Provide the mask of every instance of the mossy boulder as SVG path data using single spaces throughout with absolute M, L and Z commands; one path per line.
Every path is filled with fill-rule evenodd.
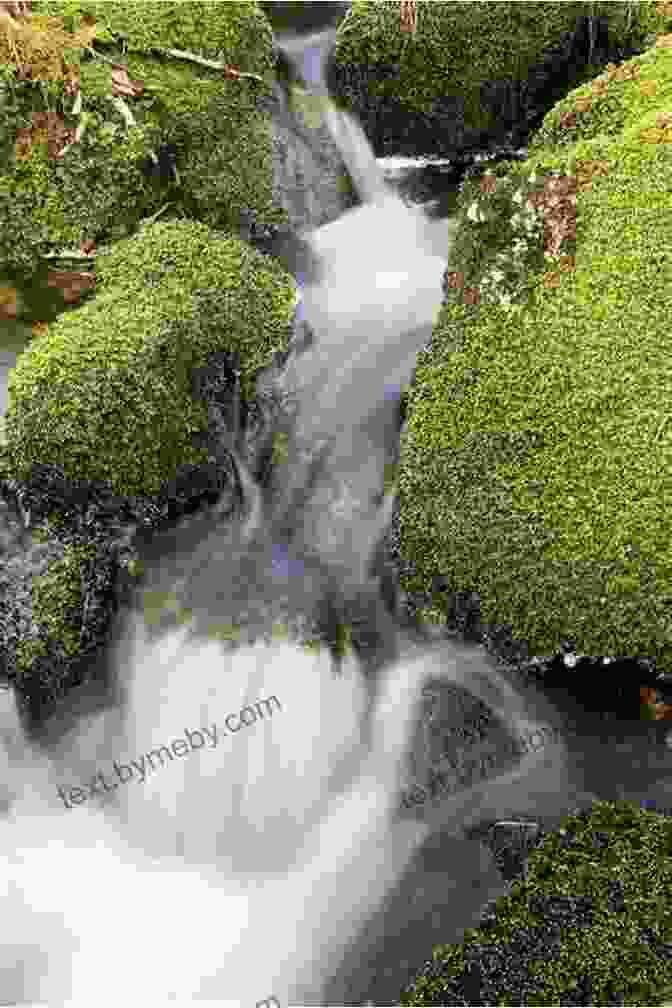
M 466 930 L 462 945 L 434 947 L 433 957 L 399 999 L 403 1005 L 510 1005 L 663 1004 L 672 993 L 672 915 L 668 901 L 672 879 L 672 819 L 624 802 L 596 802 L 591 811 L 568 817 L 559 830 L 546 836 L 528 857 L 523 878 L 514 882 L 509 893 L 492 905 L 477 928 Z
M 19 357 L 9 379 L 9 408 L 6 419 L 6 460 L 14 479 L 28 479 L 33 466 L 41 463 L 59 467 L 68 480 L 106 483 L 118 496 L 152 496 L 184 466 L 206 462 L 205 448 L 195 446 L 194 438 L 208 431 L 207 407 L 192 396 L 193 369 L 207 365 L 211 355 L 223 351 L 240 354 L 242 396 L 253 398 L 255 372 L 271 362 L 275 351 L 287 349 L 296 294 L 295 282 L 279 265 L 234 237 L 213 232 L 195 221 L 153 222 L 97 259 L 96 295 L 77 309 L 59 317 L 42 336 L 36 337 Z
M 521 296 L 497 295 L 484 279 L 505 279 L 506 263 L 498 273 L 485 253 L 460 261 L 458 251 L 483 249 L 483 235 L 510 234 L 513 219 L 525 225 L 525 206 L 498 226 L 489 192 L 499 189 L 494 175 L 462 193 L 461 229 L 449 267 L 459 289 L 449 290 L 428 351 L 421 355 L 411 396 L 399 478 L 401 551 L 416 564 L 408 587 L 427 590 L 433 575 L 444 574 L 454 589 L 478 591 L 484 622 L 508 625 L 533 655 L 554 654 L 567 639 L 583 654 L 648 656 L 663 670 L 672 660 L 669 605 L 672 598 L 672 514 L 669 507 L 672 424 L 670 420 L 670 338 L 672 315 L 672 256 L 669 239 L 672 130 L 669 124 L 672 71 L 672 40 L 661 34 L 654 48 L 572 92 L 548 114 L 525 163 L 510 167 L 510 183 L 526 193 L 533 178 L 550 179 L 543 232 L 546 249 L 558 238 L 569 237 L 570 256 L 563 241 L 534 264 Z M 522 235 L 524 247 L 542 249 L 540 230 Z M 566 217 L 554 215 L 553 201 L 566 207 Z M 436 594 L 435 609 L 442 613 L 446 603 Z
M 336 75 L 343 86 L 344 95 L 362 119 L 370 118 L 369 134 L 379 137 L 383 145 L 389 133 L 394 150 L 405 143 L 397 124 L 403 121 L 405 136 L 417 129 L 425 150 L 444 149 L 445 157 L 464 148 L 483 147 L 488 137 L 503 137 L 552 93 L 586 78 L 586 62 L 598 65 L 601 55 L 630 47 L 635 52 L 658 22 L 654 3 L 563 3 L 476 2 L 467 4 L 419 3 L 412 30 L 403 30 L 401 4 L 356 0 L 338 30 Z
M 272 30 L 262 11 L 252 2 L 143 3 L 141 13 L 135 3 L 34 1 L 31 18 L 0 29 L 0 99 L 2 103 L 4 138 L 0 152 L 0 265 L 30 279 L 40 269 L 43 256 L 80 247 L 80 243 L 104 236 L 110 242 L 129 235 L 137 223 L 170 201 L 215 228 L 238 232 L 242 214 L 269 223 L 286 223 L 286 215 L 272 202 L 272 126 L 263 102 L 273 93 Z M 175 145 L 180 179 L 157 180 L 148 169 L 164 141 Z M 225 66 L 243 74 L 239 78 L 224 71 Z

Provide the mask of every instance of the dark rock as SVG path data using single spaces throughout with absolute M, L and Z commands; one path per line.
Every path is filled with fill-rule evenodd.
M 335 25 L 346 15 L 350 6 L 349 2 L 327 2 L 323 0 L 319 2 L 277 2 L 273 0 L 266 2 L 262 1 L 259 5 L 269 20 L 276 35 L 291 34 L 303 35 L 319 31 Z
M 508 884 L 524 876 L 527 859 L 531 851 L 541 843 L 545 835 L 545 830 L 539 823 L 520 819 L 481 824 L 467 831 L 467 835 L 480 840 L 492 851 L 497 867 Z
M 141 169 L 145 177 L 169 185 L 176 181 L 178 177 L 176 170 L 178 157 L 178 149 L 176 143 L 166 142 L 160 146 L 154 157 L 149 156 L 143 160 Z
M 342 158 L 325 124 L 313 125 L 306 123 L 300 111 L 294 105 L 288 87 L 278 83 L 274 86 L 272 98 L 265 100 L 272 122 L 273 202 L 286 212 L 290 225 L 280 231 L 285 239 L 297 241 L 294 236 L 300 236 L 334 220 L 348 207 L 356 205 L 358 200 Z M 253 230 L 251 238 L 254 244 L 260 243 L 263 252 L 263 242 L 277 235 L 278 229 L 266 229 L 266 233 Z

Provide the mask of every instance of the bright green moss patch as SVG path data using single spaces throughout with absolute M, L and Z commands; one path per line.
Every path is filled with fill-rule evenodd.
M 652 58 L 637 58 L 658 83 L 644 109 L 636 78 L 615 82 L 622 108 L 617 131 L 542 149 L 515 170 L 521 175 L 562 170 L 572 158 L 579 184 L 576 206 L 576 253 L 574 265 L 561 273 L 551 259 L 545 272 L 534 274 L 526 303 L 469 305 L 446 302 L 435 330 L 432 349 L 418 363 L 400 475 L 402 553 L 414 560 L 418 572 L 407 587 L 423 590 L 434 573 L 448 573 L 456 589 L 478 590 L 484 621 L 509 625 L 534 654 L 556 653 L 563 639 L 573 639 L 582 653 L 647 655 L 662 668 L 672 663 L 669 610 L 672 593 L 672 517 L 667 505 L 670 467 L 670 321 L 672 317 L 672 247 L 669 241 L 671 146 L 664 131 L 651 138 L 650 124 L 666 107 L 672 73 L 672 50 L 659 47 Z M 558 120 L 553 110 L 545 123 Z
M 286 222 L 286 214 L 273 203 L 272 132 L 270 117 L 259 105 L 259 98 L 270 97 L 273 78 L 272 30 L 255 2 L 143 3 L 141 14 L 136 2 L 58 1 L 34 0 L 31 43 L 23 38 L 16 56 L 34 69 L 40 86 L 19 79 L 0 32 L 0 96 L 3 106 L 3 128 L 7 143 L 0 176 L 0 199 L 6 212 L 0 236 L 0 261 L 32 277 L 45 253 L 76 247 L 83 240 L 104 235 L 111 241 L 125 238 L 139 221 L 163 205 L 166 191 L 175 205 L 187 201 L 189 214 L 216 228 L 237 231 L 242 211 L 251 211 L 268 224 Z M 17 154 L 13 140 L 34 114 L 51 112 L 78 138 L 59 158 L 47 149 L 47 132 L 34 129 Z M 141 170 L 146 157 L 168 139 L 178 147 L 181 183 L 173 187 L 147 179 Z M 126 68 L 129 83 L 140 92 L 132 98 L 120 98 L 111 80 L 115 62 Z M 222 70 L 198 62 L 198 57 L 257 76 L 230 80 Z M 76 107 L 64 84 L 70 73 L 80 82 L 81 106 Z M 167 55 L 166 49 L 195 54 L 196 61 Z M 92 48 L 85 28 L 95 23 L 95 44 Z
M 215 351 L 239 352 L 241 363 L 241 390 L 244 398 L 253 395 L 256 370 L 271 363 L 274 351 L 286 349 L 296 294 L 295 282 L 281 267 L 238 240 L 191 221 L 155 222 L 131 238 L 119 243 L 97 262 L 98 282 L 95 298 L 56 320 L 45 336 L 34 338 L 10 374 L 5 453 L 17 478 L 26 478 L 33 463 L 43 462 L 62 466 L 67 478 L 108 481 L 115 493 L 151 496 L 158 493 L 163 482 L 174 477 L 181 464 L 205 462 L 207 455 L 192 443 L 195 434 L 207 432 L 206 407 L 192 398 L 191 381 L 194 368 L 205 365 Z

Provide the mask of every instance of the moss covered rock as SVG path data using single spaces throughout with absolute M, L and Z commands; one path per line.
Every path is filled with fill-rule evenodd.
M 574 91 L 548 114 L 525 162 L 509 172 L 512 186 L 521 186 L 514 215 L 498 221 L 490 194 L 500 188 L 494 175 L 463 193 L 461 232 L 450 267 L 455 289 L 449 292 L 429 350 L 418 363 L 400 474 L 402 552 L 417 566 L 410 588 L 427 588 L 432 575 L 444 573 L 454 588 L 478 590 L 485 622 L 509 625 L 534 655 L 558 653 L 562 639 L 573 640 L 582 654 L 649 656 L 663 668 L 672 661 L 669 609 L 672 593 L 671 512 L 670 336 L 672 316 L 672 255 L 669 237 L 672 130 L 668 125 L 672 78 L 670 36 L 660 36 L 656 47 Z M 508 236 L 501 269 L 483 254 L 459 259 L 460 250 L 483 249 L 483 235 L 509 234 L 517 216 L 521 247 L 541 249 L 542 233 L 525 227 L 535 208 L 523 194 L 539 176 L 547 182 L 543 236 L 547 254 L 534 265 L 516 296 L 498 294 L 490 281 L 507 282 L 506 259 L 514 262 L 516 251 Z
M 265 223 L 284 223 L 287 217 L 272 203 L 272 125 L 261 100 L 271 95 L 273 76 L 272 31 L 257 3 L 237 2 L 143 3 L 141 14 L 136 3 L 34 1 L 31 19 L 19 21 L 8 39 L 4 23 L 0 32 L 0 98 L 3 106 L 4 146 L 0 153 L 0 265 L 32 277 L 45 254 L 76 248 L 82 242 L 103 235 L 112 241 L 130 234 L 138 221 L 161 207 L 168 197 L 175 203 L 187 201 L 190 212 L 211 226 L 238 232 L 241 215 L 253 215 Z M 160 184 L 143 170 L 147 160 L 165 140 L 174 145 L 179 163 L 179 185 Z M 227 65 L 244 74 L 237 78 L 223 71 Z M 29 68 L 28 80 L 20 78 L 20 68 Z
M 67 479 L 107 483 L 118 496 L 153 496 L 182 466 L 206 461 L 203 447 L 195 447 L 194 436 L 208 432 L 206 405 L 192 397 L 193 369 L 206 365 L 211 355 L 223 351 L 240 353 L 242 395 L 252 398 L 256 371 L 271 362 L 274 351 L 287 349 L 296 294 L 295 282 L 281 267 L 242 242 L 191 221 L 154 222 L 129 239 L 121 241 L 97 261 L 98 279 L 95 297 L 75 310 L 59 317 L 46 334 L 33 339 L 10 374 L 5 453 L 9 467 L 15 479 L 28 479 L 33 465 L 42 463 L 60 467 Z
M 514 882 L 510 892 L 495 903 L 477 928 L 466 931 L 460 946 L 435 946 L 432 960 L 400 997 L 401 1005 L 512 1005 L 663 1004 L 672 991 L 672 915 L 668 898 L 672 881 L 672 819 L 625 803 L 596 802 L 591 811 L 570 817 L 529 855 L 524 879 Z
M 543 90 L 558 88 L 558 71 L 563 82 L 586 79 L 582 56 L 572 55 L 574 44 L 586 33 L 589 37 L 587 59 L 597 61 L 596 53 L 604 43 L 609 51 L 628 46 L 638 47 L 657 20 L 654 3 L 593 3 L 560 3 L 478 2 L 466 4 L 420 3 L 412 32 L 401 28 L 400 4 L 356 0 L 339 28 L 336 55 L 338 65 L 359 68 L 355 75 L 366 93 L 351 94 L 360 115 L 371 113 L 370 132 L 385 136 L 384 120 L 389 106 L 392 134 L 399 134 L 393 122 L 402 115 L 405 126 L 429 116 L 427 132 L 421 132 L 428 150 L 445 144 L 448 150 L 484 146 L 484 136 L 496 134 L 504 119 L 512 127 L 528 108 L 527 97 L 537 92 L 540 77 L 544 79 L 537 101 L 543 101 Z M 554 73 L 547 73 L 542 67 L 554 67 Z M 586 18 L 592 19 L 592 27 L 587 29 Z
M 33 532 L 34 546 L 7 559 L 0 586 L 8 602 L 0 621 L 1 671 L 19 685 L 22 697 L 33 697 L 36 713 L 89 673 L 87 662 L 105 644 L 122 585 L 133 583 L 135 555 L 121 517 L 99 515 L 92 502 L 111 492 L 120 500 L 156 501 L 180 472 L 196 473 L 207 457 L 208 412 L 205 402 L 193 398 L 193 373 L 223 352 L 239 354 L 241 395 L 249 402 L 254 398 L 256 372 L 270 363 L 276 351 L 287 349 L 296 294 L 295 282 L 278 265 L 239 240 L 192 222 L 151 222 L 130 239 L 120 241 L 97 260 L 98 281 L 94 298 L 58 319 L 21 354 L 11 375 L 2 465 L 12 479 L 40 487 L 43 473 L 45 501 L 75 501 L 78 488 L 95 491 L 86 520 L 67 507 L 67 518 L 52 505 L 42 525 Z

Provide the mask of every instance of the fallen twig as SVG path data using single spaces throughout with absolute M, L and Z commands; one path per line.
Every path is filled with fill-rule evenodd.
M 247 78 L 255 79 L 263 84 L 267 83 L 262 76 L 252 73 L 239 71 L 227 64 L 205 59 L 189 51 L 176 50 L 157 47 L 150 47 L 152 51 L 157 51 L 174 57 L 180 59 L 186 60 L 209 68 L 223 71 L 227 77 L 232 79 Z

